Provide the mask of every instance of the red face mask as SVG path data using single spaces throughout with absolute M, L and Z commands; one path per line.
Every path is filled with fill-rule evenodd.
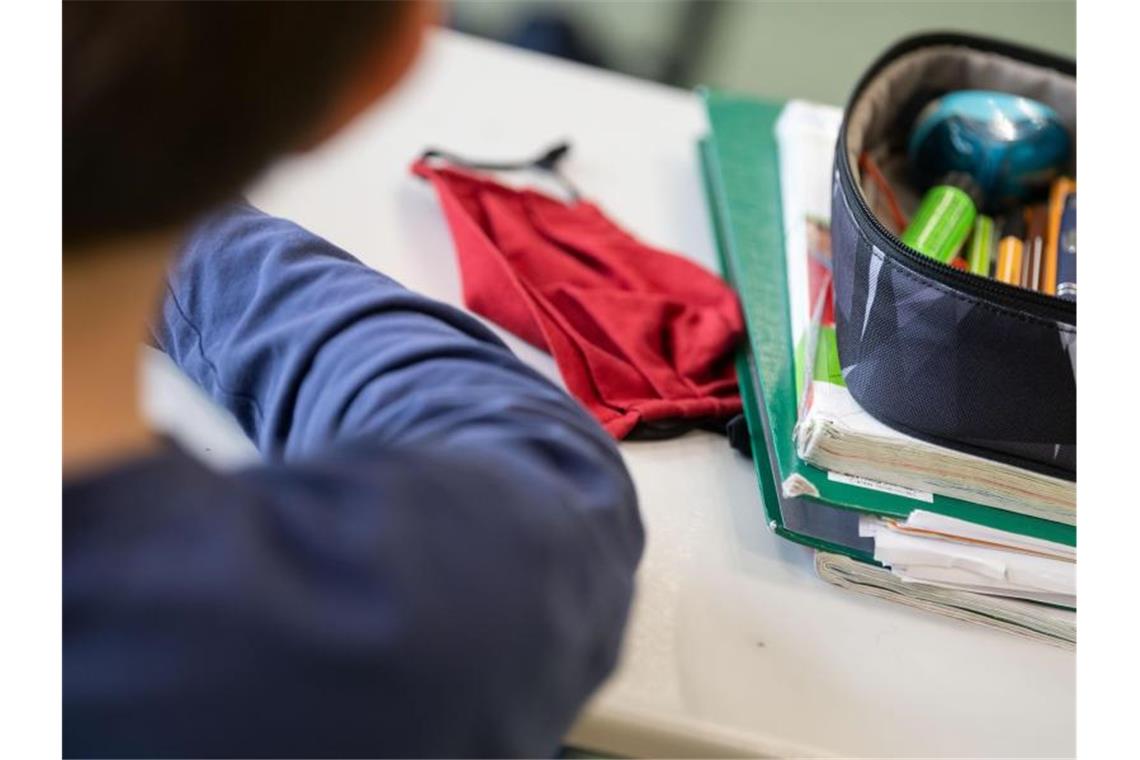
M 698 426 L 717 426 L 741 411 L 733 358 L 744 329 L 736 295 L 721 279 L 682 257 L 646 246 L 609 220 L 595 205 L 571 193 L 568 203 L 534 191 L 512 189 L 467 169 L 545 168 L 557 177 L 556 164 L 569 148 L 561 145 L 532 163 L 473 165 L 431 150 L 411 167 L 415 174 L 430 181 L 437 193 L 454 240 L 467 307 L 554 356 L 567 388 L 615 438 L 667 436 Z

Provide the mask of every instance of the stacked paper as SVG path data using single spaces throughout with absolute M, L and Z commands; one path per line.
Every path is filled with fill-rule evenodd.
M 944 588 L 1018 598 L 1072 608 L 1076 607 L 1075 551 L 1071 547 L 978 526 L 916 509 L 904 522 L 863 515 L 860 520 L 860 535 L 874 539 L 874 558 L 891 569 L 898 577 L 907 582 L 920 582 Z
M 839 109 L 794 101 L 786 105 L 777 124 L 788 296 L 795 355 L 798 406 L 794 435 L 797 456 L 828 472 L 831 479 L 931 503 L 936 494 L 1069 525 L 1075 524 L 1075 484 L 922 441 L 894 430 L 864 412 L 845 388 L 836 346 L 832 303 L 829 219 L 831 196 L 831 162 L 841 117 Z M 875 516 L 873 507 L 858 518 L 858 536 L 873 541 L 873 556 L 886 570 L 821 551 L 817 566 L 823 577 L 846 587 L 987 624 L 1014 628 L 1066 642 L 1075 640 L 1076 550 L 1070 545 L 934 513 L 918 504 L 906 517 Z
M 953 618 L 1037 640 L 1067 649 L 1073 648 L 1076 640 L 1076 613 L 1071 610 L 985 594 L 943 589 L 932 585 L 907 583 L 888 571 L 838 554 L 817 551 L 815 565 L 820 577 L 840 587 Z
M 698 145 L 713 231 L 726 276 L 738 291 L 748 330 L 748 346 L 737 362 L 748 435 L 768 526 L 780 536 L 816 548 L 819 575 L 840 587 L 1069 647 L 1075 641 L 1075 514 L 1072 484 L 919 441 L 891 430 L 861 411 L 845 387 L 836 349 L 832 297 L 829 223 L 833 156 L 840 119 L 839 109 L 796 102 L 781 104 L 706 90 L 703 94 L 711 131 Z

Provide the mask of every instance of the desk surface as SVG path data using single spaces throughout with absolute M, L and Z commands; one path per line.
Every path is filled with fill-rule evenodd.
M 753 467 L 716 436 L 696 432 L 673 441 L 622 444 L 639 493 L 649 539 L 621 666 L 585 711 L 570 737 L 572 744 L 621 755 L 775 755 L 1069 756 L 1075 753 L 1075 663 L 1074 654 L 836 589 L 815 577 L 809 550 L 779 539 L 766 529 Z M 460 283 L 444 221 L 430 190 L 406 170 L 424 146 L 443 147 L 474 158 L 524 157 L 565 136 L 575 147 L 564 168 L 578 187 L 639 237 L 713 267 L 715 258 L 700 185 L 694 142 L 704 129 L 702 109 L 692 94 L 439 31 L 410 77 L 395 94 L 329 145 L 279 166 L 249 194 L 256 206 L 299 222 L 412 288 L 460 305 Z M 148 357 L 147 410 L 206 457 L 227 461 L 250 456 L 250 445 L 155 355 Z M 555 380 L 558 372 L 549 357 L 505 334 L 519 355 Z

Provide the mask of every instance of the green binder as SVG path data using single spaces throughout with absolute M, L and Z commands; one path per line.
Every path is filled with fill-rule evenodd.
M 765 102 L 704 89 L 702 94 L 711 130 L 699 145 L 705 190 L 723 271 L 740 295 L 749 341 L 738 361 L 738 372 L 754 458 L 769 525 L 781 536 L 819 548 L 871 562 L 871 541 L 857 537 L 858 514 L 864 512 L 903 518 L 917 508 L 1011 532 L 1075 546 L 1075 527 L 937 495 L 929 505 L 906 497 L 830 480 L 827 473 L 797 457 L 793 436 L 797 412 L 795 368 L 786 273 L 775 124 L 784 106 L 779 102 Z

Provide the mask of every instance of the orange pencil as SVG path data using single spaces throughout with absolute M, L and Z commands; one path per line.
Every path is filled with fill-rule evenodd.
M 1059 242 L 1061 218 L 1065 200 L 1068 194 L 1077 190 L 1075 181 L 1067 177 L 1060 177 L 1054 181 L 1051 187 L 1049 200 L 1048 225 L 1045 239 L 1044 258 L 1040 283 L 1042 292 L 1052 295 L 1056 294 L 1056 279 L 1059 251 Z

